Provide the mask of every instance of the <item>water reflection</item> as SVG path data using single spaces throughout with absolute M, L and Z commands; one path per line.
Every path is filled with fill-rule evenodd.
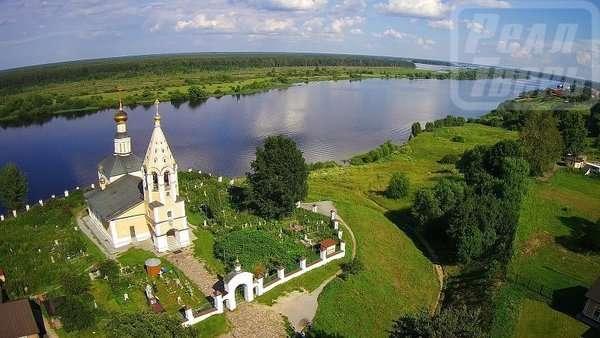
M 507 98 L 515 96 L 515 90 L 505 95 L 485 98 L 481 109 L 466 111 L 455 105 L 450 94 L 451 86 L 458 86 L 460 94 L 466 97 L 487 83 L 476 81 L 428 80 L 367 80 L 356 82 L 343 81 L 315 83 L 248 96 L 228 96 L 210 99 L 200 104 L 161 104 L 162 125 L 181 168 L 192 167 L 225 175 L 241 175 L 246 171 L 254 155 L 255 148 L 266 136 L 280 133 L 292 137 L 300 146 L 309 162 L 333 159 L 346 159 L 355 153 L 372 148 L 386 140 L 403 141 L 408 137 L 410 126 L 414 121 L 430 121 L 450 114 L 472 117 L 485 113 Z M 26 173 L 30 182 L 30 199 L 35 200 L 77 185 L 89 184 L 96 180 L 96 164 L 112 151 L 114 130 L 111 109 L 77 118 L 56 118 L 44 124 L 0 130 L 0 165 L 10 161 L 17 163 Z M 152 129 L 152 109 L 141 106 L 130 109 L 128 125 L 135 152 L 143 157 Z M 524 89 L 549 86 L 550 82 L 495 80 L 508 82 L 515 86 L 517 93 Z

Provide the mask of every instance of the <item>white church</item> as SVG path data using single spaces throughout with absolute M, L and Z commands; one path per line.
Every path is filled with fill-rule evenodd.
M 190 231 L 187 220 L 184 200 L 179 196 L 178 181 L 178 167 L 161 127 L 158 99 L 154 119 L 154 128 L 143 160 L 132 152 L 131 139 L 127 132 L 127 124 L 128 116 L 121 104 L 114 117 L 116 128 L 114 140 L 114 152 L 98 164 L 98 188 L 85 194 L 89 216 L 95 233 L 102 236 L 106 246 L 110 246 L 114 249 L 121 248 L 140 241 L 151 240 L 156 251 L 163 252 L 176 249 L 190 245 Z

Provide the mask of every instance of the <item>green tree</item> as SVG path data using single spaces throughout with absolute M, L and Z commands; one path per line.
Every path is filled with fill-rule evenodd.
M 252 172 L 246 173 L 250 189 L 251 199 L 257 213 L 263 216 L 279 218 L 289 214 L 293 211 L 296 202 L 302 200 L 306 197 L 308 190 L 307 180 L 308 176 L 308 169 L 302 154 L 294 141 L 283 135 L 267 137 L 262 147 L 258 147 L 256 151 L 256 158 L 251 164 Z
M 412 124 L 411 129 L 411 135 L 414 137 L 421 133 L 422 131 L 421 124 L 418 122 L 416 122 Z
M 82 295 L 68 295 L 64 300 L 64 302 L 57 307 L 57 312 L 60 317 L 63 324 L 63 328 L 68 332 L 86 329 L 94 326 L 96 318 L 95 310 L 93 306 L 93 301 L 89 294 L 84 294 Z
M 431 189 L 419 189 L 415 194 L 415 198 L 411 212 L 413 216 L 421 225 L 425 225 L 443 214 L 440 209 L 438 201 L 436 197 Z
M 64 272 L 60 278 L 60 283 L 65 294 L 73 296 L 77 296 L 88 293 L 90 289 L 90 280 L 88 276 L 83 274 L 77 274 L 73 272 Z
M 434 128 L 434 123 L 430 122 L 426 122 L 425 127 L 425 131 L 427 132 L 431 132 L 433 131 L 435 127 Z
M 590 115 L 588 119 L 587 127 L 591 136 L 600 136 L 600 102 L 594 105 L 590 110 Z
M 398 172 L 394 173 L 390 180 L 387 188 L 385 193 L 387 197 L 394 199 L 402 198 L 408 195 L 410 184 L 408 177 L 403 173 Z
M 584 151 L 585 145 L 585 141 L 588 131 L 587 131 L 583 117 L 579 112 L 566 110 L 563 110 L 555 112 L 559 120 L 559 124 L 558 126 L 563 138 L 565 149 L 564 149 L 567 154 L 579 155 Z
M 146 312 L 135 312 L 133 313 L 116 313 L 111 316 L 110 320 L 106 322 L 106 332 L 108 337 L 115 338 L 129 337 L 133 338 L 138 337 L 177 337 L 188 338 L 197 337 L 198 333 L 196 329 L 192 327 L 186 328 L 182 327 L 179 319 L 167 314 L 157 314 Z
M 554 163 L 560 158 L 563 148 L 562 136 L 557 127 L 557 120 L 551 113 L 534 111 L 529 116 L 520 134 L 520 139 L 523 145 L 524 154 L 529 164 L 532 175 L 539 176 L 553 167 Z
M 4 208 L 13 210 L 23 208 L 25 205 L 27 200 L 28 186 L 27 178 L 14 163 L 9 163 L 0 168 L 0 203 Z
M 394 324 L 389 337 L 396 338 L 473 338 L 484 337 L 485 335 L 481 328 L 482 326 L 480 311 L 463 306 L 453 306 L 443 309 L 440 313 L 430 317 L 425 309 L 416 314 L 418 315 L 405 315 L 397 320 Z
M 208 96 L 207 92 L 205 91 L 201 88 L 197 86 L 192 86 L 188 88 L 188 99 L 192 102 L 198 102 L 206 99 Z

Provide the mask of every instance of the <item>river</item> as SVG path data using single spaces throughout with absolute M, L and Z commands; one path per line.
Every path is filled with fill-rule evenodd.
M 243 175 L 248 168 L 256 147 L 267 135 L 286 134 L 296 141 L 309 162 L 346 159 L 356 153 L 371 149 L 389 139 L 400 143 L 409 137 L 411 124 L 416 121 L 431 121 L 451 114 L 467 117 L 478 117 L 494 108 L 504 100 L 515 97 L 524 90 L 554 86 L 554 82 L 543 80 L 516 80 L 500 79 L 467 81 L 445 80 L 370 79 L 359 81 L 330 81 L 310 83 L 241 97 L 231 96 L 210 99 L 201 105 L 193 106 L 185 103 L 177 107 L 169 103 L 161 103 L 162 125 L 180 168 L 192 167 L 216 174 L 230 176 Z M 70 119 L 58 117 L 41 125 L 0 129 L 0 165 L 13 161 L 26 173 L 30 186 L 29 199 L 35 201 L 80 185 L 88 185 L 97 179 L 96 168 L 98 162 L 112 152 L 114 131 L 113 110 L 102 110 L 97 113 Z M 154 107 L 137 107 L 125 110 L 129 113 L 128 129 L 132 139 L 134 152 L 143 157 L 152 130 Z M 508 90 L 495 91 L 498 85 Z

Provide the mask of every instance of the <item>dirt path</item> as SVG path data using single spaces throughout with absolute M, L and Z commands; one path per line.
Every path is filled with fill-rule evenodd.
M 296 332 L 300 332 L 305 328 L 308 323 L 312 322 L 316 313 L 318 306 L 318 297 L 328 283 L 337 277 L 337 273 L 326 280 L 316 289 L 309 293 L 306 291 L 295 291 L 278 298 L 272 308 L 276 311 L 287 317 L 294 328 Z

